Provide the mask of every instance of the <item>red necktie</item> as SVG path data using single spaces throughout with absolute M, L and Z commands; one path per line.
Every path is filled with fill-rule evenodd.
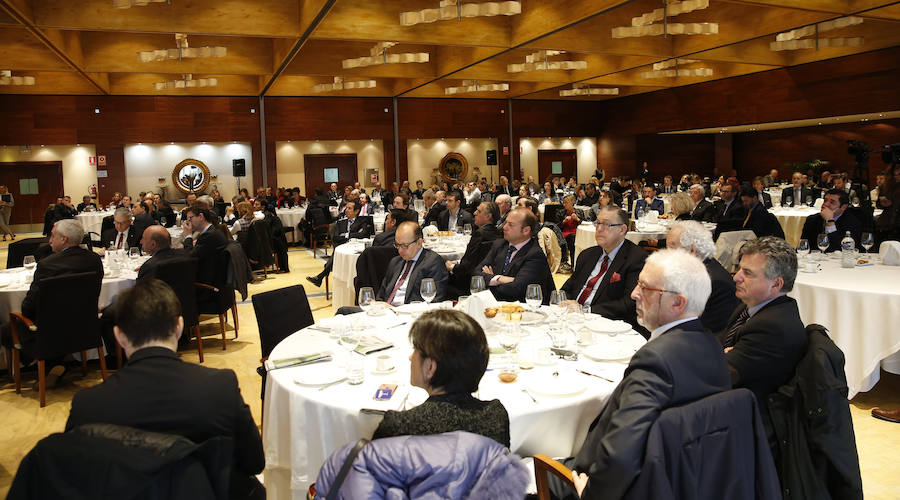
M 414 261 L 410 260 L 411 261 L 406 261 L 403 273 L 400 276 L 387 300 L 388 305 L 392 303 L 397 292 L 405 280 L 410 271 L 411 268 Z
M 579 304 L 584 305 L 594 289 L 597 283 L 604 275 L 608 267 L 609 259 L 608 255 L 605 255 L 598 274 L 589 280 L 586 285 L 584 290 L 581 294 L 578 299 Z
M 117 245 L 117 249 L 122 249 L 123 241 L 123 233 L 119 233 L 118 238 Z

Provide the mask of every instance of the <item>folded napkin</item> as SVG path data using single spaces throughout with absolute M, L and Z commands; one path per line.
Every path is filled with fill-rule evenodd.
M 484 310 L 489 307 L 496 307 L 498 304 L 491 291 L 486 290 L 473 295 L 466 301 L 465 308 L 465 312 L 472 317 L 485 329 L 488 325 L 488 318 L 484 315 Z
M 900 266 L 900 242 L 896 241 L 886 241 L 881 244 L 879 251 L 883 264 L 894 266 Z
M 428 235 L 432 235 L 437 233 L 439 229 L 435 226 L 429 225 L 422 228 L 422 230 L 423 234 Z
M 647 213 L 646 217 L 646 221 L 650 223 L 654 223 L 658 222 L 659 212 L 655 210 L 651 210 Z
M 822 207 L 824 200 L 823 198 L 819 198 L 815 200 L 814 204 L 814 208 L 819 209 Z

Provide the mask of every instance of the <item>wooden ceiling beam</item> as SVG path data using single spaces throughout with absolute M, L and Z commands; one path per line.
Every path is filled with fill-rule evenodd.
M 299 14 L 302 31 L 299 37 L 294 44 L 281 61 L 268 80 L 261 88 L 258 96 L 263 97 L 289 65 L 295 56 L 335 5 L 336 0 L 310 0 L 303 3 L 303 8 Z

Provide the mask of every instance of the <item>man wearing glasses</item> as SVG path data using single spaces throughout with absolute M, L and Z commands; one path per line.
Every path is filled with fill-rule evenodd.
M 424 300 L 420 291 L 420 286 L 423 279 L 430 278 L 434 280 L 436 292 L 433 302 L 437 303 L 445 300 L 447 288 L 448 275 L 443 258 L 433 251 L 424 248 L 422 230 L 416 222 L 407 221 L 400 224 L 396 229 L 394 245 L 400 254 L 389 262 L 387 272 L 376 295 L 377 300 L 386 302 L 393 306 Z
M 598 246 L 583 250 L 578 256 L 573 273 L 561 288 L 569 299 L 581 305 L 589 305 L 593 313 L 600 314 L 607 318 L 627 321 L 646 337 L 650 334 L 638 324 L 635 306 L 635 302 L 630 295 L 637 283 L 639 274 L 647 257 L 647 252 L 625 238 L 629 223 L 629 218 L 626 212 L 614 206 L 601 207 L 597 214 L 595 238 Z
M 101 236 L 101 243 L 108 247 L 127 250 L 132 247 L 138 247 L 141 236 L 132 224 L 132 213 L 130 209 L 125 207 L 121 207 L 116 209 L 113 216 L 114 228 L 107 229 Z

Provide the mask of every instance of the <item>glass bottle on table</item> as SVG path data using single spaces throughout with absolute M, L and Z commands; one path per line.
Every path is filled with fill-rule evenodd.
M 841 241 L 841 268 L 854 268 L 856 264 L 855 247 L 855 243 L 851 235 L 850 231 L 846 231 L 844 237 Z

